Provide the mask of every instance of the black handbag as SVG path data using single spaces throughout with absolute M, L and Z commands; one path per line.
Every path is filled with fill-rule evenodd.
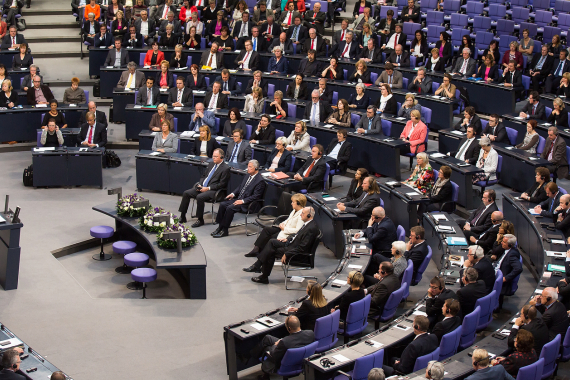
M 26 22 L 24 18 L 21 18 L 17 19 L 17 30 L 20 31 L 25 31 L 26 27 Z
M 24 169 L 23 176 L 23 182 L 24 186 L 29 187 L 33 186 L 33 165 L 31 165 Z
M 118 167 L 121 165 L 121 161 L 119 157 L 114 151 L 106 150 L 105 153 L 103 161 L 103 167 L 109 168 L 113 168 Z

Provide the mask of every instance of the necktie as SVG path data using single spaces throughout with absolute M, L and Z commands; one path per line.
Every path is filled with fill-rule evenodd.
M 129 79 L 127 84 L 127 88 L 131 88 L 133 79 L 133 74 L 129 74 Z
M 182 90 L 178 90 L 177 101 L 179 103 L 181 103 L 182 95 Z
M 287 25 L 291 25 L 291 22 L 292 14 L 290 11 L 288 14 L 288 18 Z
M 461 68 L 460 73 L 465 74 L 465 72 L 468 61 L 464 59 L 464 62 Z
M 268 28 L 267 33 L 268 35 L 272 35 L 271 30 L 272 32 L 272 25 L 269 25 Z
M 398 37 L 399 39 L 399 34 L 397 33 L 394 40 L 394 47 L 392 48 L 396 49 L 397 43 Z
M 198 2 L 197 6 L 201 6 L 202 0 L 198 0 Z
M 373 57 L 373 54 L 374 50 L 370 50 L 372 51 L 369 51 L 369 59 L 371 59 L 372 61 Z
M 15 45 L 16 44 L 15 39 L 15 37 L 12 37 L 12 45 Z
M 207 187 L 208 184 L 216 170 L 218 166 L 217 163 L 210 172 L 208 176 L 204 182 L 203 185 L 203 187 Z
M 514 82 L 514 72 L 512 72 L 511 75 L 511 84 L 515 83 Z
M 349 48 L 349 44 L 346 44 L 346 46 L 341 56 L 341 57 L 345 57 L 344 56 L 348 50 Z
M 392 83 L 392 75 L 390 75 L 389 78 L 389 85 L 393 84 Z
M 199 131 L 199 129 L 201 125 L 201 118 L 199 117 L 196 119 L 194 131 Z
M 308 177 L 311 171 L 315 164 L 315 160 L 313 160 L 313 161 L 309 167 L 305 175 L 303 176 L 306 178 Z
M 535 113 L 536 105 L 534 105 L 532 109 L 532 115 L 536 114 Z
M 93 130 L 94 129 L 91 125 L 89 128 L 88 140 L 88 144 L 92 144 Z
M 545 58 L 546 57 L 542 56 L 536 67 L 537 69 L 541 69 L 544 63 Z
M 369 119 L 368 131 L 369 129 L 370 131 L 372 123 L 372 119 Z
M 399 64 L 400 62 L 400 57 L 398 54 L 397 58 L 397 62 L 395 62 Z
M 210 55 L 207 66 L 210 67 L 211 67 L 213 56 L 213 55 L 211 52 Z
M 240 37 L 244 36 L 245 32 L 246 23 L 242 23 L 242 27 L 240 33 Z
M 224 91 L 228 91 L 228 87 L 227 82 L 224 82 Z
M 468 139 L 463 145 L 460 150 L 456 158 L 461 159 L 462 156 L 465 152 L 468 146 L 469 146 L 470 140 Z
M 561 72 L 563 64 L 563 61 L 560 61 L 558 68 L 557 68 L 555 76 L 561 76 Z
M 247 52 L 242 65 L 242 68 L 244 68 L 246 63 L 249 56 L 249 52 Z
M 210 109 L 217 108 L 215 107 L 216 103 L 217 94 L 213 94 L 210 102 L 209 107 Z
M 476 225 L 476 224 L 478 220 L 482 214 L 486 209 L 486 207 L 484 207 L 476 214 L 471 223 L 471 225 Z
M 552 198 L 551 204 L 550 211 L 551 213 L 554 207 L 555 202 L 555 198 L 553 200 Z
M 257 51 L 256 48 L 256 40 L 258 39 L 254 38 L 253 41 L 253 51 Z
M 311 122 L 312 124 L 316 124 L 315 117 L 316 119 L 316 108 L 317 104 L 315 103 L 313 103 L 311 114 Z
M 164 8 L 164 13 L 162 18 L 165 19 L 167 18 L 167 14 L 169 10 L 169 7 L 165 5 Z
M 312 39 L 311 42 L 311 49 L 314 49 L 314 41 L 316 40 Z
M 150 87 L 147 91 L 147 105 L 151 105 L 152 103 L 152 93 Z
M 248 180 L 245 185 L 240 192 L 239 197 L 238 195 L 238 199 L 241 199 L 246 189 L 250 183 L 253 177 L 254 176 L 250 176 Z
M 293 40 L 295 40 L 296 41 L 298 37 L 298 26 L 296 26 L 293 34 Z
M 234 147 L 230 160 L 230 162 L 233 162 L 238 150 L 238 146 L 237 143 Z

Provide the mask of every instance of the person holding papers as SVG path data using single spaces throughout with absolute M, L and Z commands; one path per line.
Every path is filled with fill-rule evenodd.
M 496 175 L 498 163 L 498 154 L 495 149 L 491 145 L 491 140 L 487 137 L 483 136 L 480 140 L 479 144 L 481 148 L 478 159 L 476 163 L 477 167 L 485 171 L 482 173 L 475 173 L 472 178 L 473 184 L 475 184 L 480 181 L 492 180 L 496 180 Z
M 203 103 L 197 103 L 195 107 L 195 111 L 194 115 L 192 115 L 188 130 L 193 131 L 198 133 L 200 131 L 200 127 L 204 125 L 208 126 L 214 134 L 218 133 L 216 126 L 216 122 L 215 118 L 214 113 L 205 109 Z
M 149 129 L 156 132 L 160 131 L 162 122 L 168 121 L 173 127 L 174 119 L 173 115 L 167 112 L 167 105 L 163 103 L 157 105 L 157 113 L 153 114 L 153 115 L 149 124 Z
M 558 207 L 560 198 L 562 194 L 559 190 L 557 184 L 551 181 L 545 185 L 545 191 L 548 198 L 540 203 L 540 204 L 534 207 L 533 211 L 546 219 L 552 220 L 556 220 L 557 216 L 555 209 Z
M 174 153 L 178 151 L 178 146 L 179 142 L 178 139 L 178 135 L 172 131 L 172 125 L 166 120 L 161 123 L 161 133 L 156 134 L 153 142 L 152 149 L 155 152 L 160 152 L 164 153 L 166 152 L 170 152 Z
M 339 201 L 336 205 L 341 212 L 351 213 L 356 215 L 361 219 L 357 220 L 353 220 L 348 223 L 352 228 L 360 228 L 362 224 L 370 219 L 374 208 L 380 205 L 380 190 L 375 178 L 376 177 L 370 176 L 363 181 L 363 192 L 359 198 L 355 200 L 344 203 Z

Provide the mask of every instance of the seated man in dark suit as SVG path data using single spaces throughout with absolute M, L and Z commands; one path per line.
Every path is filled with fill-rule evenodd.
M 229 142 L 227 149 L 227 161 L 233 163 L 243 163 L 247 162 L 251 159 L 252 155 L 252 149 L 248 141 L 243 140 L 244 136 L 244 131 L 241 129 L 234 129 L 232 132 L 232 141 Z
M 284 239 L 271 239 L 257 256 L 257 261 L 249 268 L 246 271 L 250 272 L 261 269 L 262 275 L 250 279 L 254 282 L 264 284 L 268 284 L 268 278 L 272 271 L 276 259 L 281 258 L 281 261 L 284 265 L 294 254 L 305 253 L 310 253 L 311 248 L 313 243 L 320 233 L 317 224 L 313 220 L 315 213 L 314 207 L 306 207 L 302 209 L 301 218 L 304 224 L 295 235 L 293 234 Z
M 499 210 L 495 202 L 496 196 L 495 191 L 491 189 L 484 192 L 482 198 L 482 203 L 470 216 L 467 220 L 459 219 L 457 221 L 458 225 L 463 229 L 465 233 L 469 232 L 474 235 L 479 234 L 486 230 L 492 225 L 491 218 L 492 212 Z M 468 238 L 467 234 L 465 238 Z
M 275 140 L 275 128 L 271 124 L 271 119 L 269 115 L 265 114 L 261 116 L 260 121 L 255 131 L 251 134 L 250 139 L 250 144 L 259 144 L 263 145 L 274 144 Z
M 304 20 L 306 27 L 314 26 L 319 34 L 319 35 L 323 35 L 325 31 L 325 27 L 326 13 L 321 11 L 321 3 L 313 3 L 313 10 L 309 10 L 305 13 Z
M 482 135 L 489 137 L 492 142 L 498 142 L 503 143 L 510 144 L 507 133 L 506 129 L 503 124 L 499 121 L 500 119 L 498 114 L 492 114 L 489 119 L 488 125 L 484 128 Z
M 123 37 L 122 45 L 126 47 L 135 48 L 142 48 L 144 40 L 141 34 L 136 31 L 136 28 L 134 24 L 131 24 L 129 28 L 129 33 L 126 33 Z
M 567 239 L 570 235 L 570 194 L 565 194 L 560 197 L 560 204 L 557 208 L 558 213 L 558 217 L 555 226 L 556 229 L 561 231 Z
M 215 195 L 218 190 L 224 190 L 223 194 L 224 196 L 230 177 L 230 167 L 224 161 L 224 151 L 219 148 L 214 150 L 212 157 L 212 161 L 205 170 L 202 175 L 199 182 L 191 189 L 184 191 L 181 203 L 178 210 L 181 214 L 180 223 L 187 223 L 186 215 L 189 205 L 190 199 L 194 198 L 196 201 L 196 222 L 192 224 L 192 228 L 196 228 L 205 224 L 203 218 L 205 202 L 213 202 Z
M 327 80 L 326 78 L 323 78 L 319 79 L 319 84 L 317 90 L 319 91 L 320 99 L 329 103 L 330 105 L 332 102 L 333 92 L 331 88 L 327 86 Z
M 379 316 L 383 313 L 384 307 L 391 293 L 399 289 L 401 285 L 399 278 L 394 273 L 394 269 L 393 264 L 387 261 L 380 264 L 378 282 L 366 289 L 366 294 L 371 294 L 371 304 L 370 306 L 369 317 Z
M 140 105 L 158 105 L 160 100 L 160 91 L 158 87 L 154 86 L 154 78 L 149 76 L 146 80 L 146 86 L 139 88 L 136 98 L 135 104 Z
M 471 106 L 465 107 L 465 109 L 463 114 L 464 118 L 454 126 L 454 129 L 465 133 L 467 126 L 473 126 L 475 135 L 480 135 L 482 131 L 482 125 L 481 120 L 476 113 L 475 108 Z
M 314 332 L 311 330 L 301 330 L 301 325 L 299 319 L 295 316 L 291 315 L 286 318 L 285 323 L 285 327 L 289 335 L 280 339 L 268 334 L 264 336 L 263 340 L 260 343 L 251 353 L 254 358 L 264 357 L 261 368 L 264 375 L 258 376 L 258 380 L 270 380 L 270 373 L 275 373 L 280 368 L 283 357 L 289 348 L 298 348 L 306 346 L 314 342 Z
M 557 184 L 551 181 L 545 185 L 545 191 L 548 199 L 542 202 L 538 205 L 534 207 L 534 211 L 547 220 L 547 222 L 553 222 L 558 218 L 556 210 L 560 202 L 560 198 L 563 194 L 559 190 Z
M 282 32 L 281 26 L 277 23 L 274 15 L 268 15 L 267 21 L 263 23 L 260 27 L 260 35 L 266 39 L 266 43 L 267 51 L 271 52 L 272 48 L 271 46 L 274 40 L 278 40 Z M 292 52 L 292 46 L 291 48 L 291 54 Z
M 192 90 L 185 86 L 185 77 L 178 76 L 176 80 L 176 88 L 169 89 L 168 94 L 168 99 L 167 101 L 168 105 L 175 107 L 192 106 Z
M 278 37 L 274 38 L 268 48 L 268 53 L 272 53 L 275 46 L 280 46 L 281 50 L 284 55 L 288 55 L 293 54 L 293 45 L 291 41 L 287 36 L 286 32 L 281 32 Z
M 379 257 L 378 266 L 382 262 L 390 260 L 381 254 L 383 252 L 387 252 L 391 250 L 392 242 L 397 241 L 396 227 L 391 219 L 386 216 L 384 208 L 380 206 L 376 206 L 373 210 L 366 229 L 364 230 L 362 234 L 357 233 L 354 238 L 366 237 L 373 248 L 373 261 L 377 261 L 375 257 Z M 372 271 L 377 273 L 377 270 Z
M 343 175 L 346 172 L 352 149 L 352 146 L 350 142 L 346 141 L 347 135 L 347 131 L 344 129 L 337 129 L 337 138 L 332 140 L 329 144 L 325 153 L 326 157 L 330 159 L 334 159 L 336 161 L 327 161 L 331 169 L 338 168 Z
M 398 67 L 402 67 L 407 68 L 410 66 L 410 62 L 409 53 L 404 51 L 402 45 L 397 45 L 395 49 L 390 53 L 385 63 L 392 63 L 393 66 Z
M 485 285 L 486 294 L 492 293 L 495 279 L 495 271 L 489 258 L 484 254 L 484 250 L 479 246 L 474 245 L 469 247 L 467 257 L 463 266 L 464 268 L 460 270 L 460 274 L 462 277 L 467 268 L 472 267 L 478 271 L 478 280 L 483 281 Z M 466 284 L 461 283 L 461 288 Z
M 499 79 L 499 83 L 504 83 L 505 87 L 512 87 L 517 97 L 521 94 L 519 93 L 524 90 L 522 82 L 522 75 L 520 71 L 515 69 L 516 62 L 513 60 L 511 60 L 508 65 L 508 70 L 504 71 L 502 76 Z
M 211 67 L 213 69 L 224 69 L 223 62 L 223 52 L 220 52 L 218 43 L 213 42 L 209 50 L 203 51 L 199 65 L 200 67 L 205 66 Z
M 515 278 L 521 274 L 523 270 L 521 260 L 520 262 L 521 254 L 516 246 L 517 238 L 511 234 L 505 234 L 501 243 L 502 247 L 505 251 L 501 259 L 499 268 L 503 275 L 503 283 L 500 296 L 499 297 L 499 304 L 498 309 L 501 310 L 505 294 L 510 292 Z
M 436 335 L 440 343 L 443 336 L 444 335 L 452 332 L 461 325 L 461 319 L 458 315 L 460 310 L 460 305 L 458 301 L 454 299 L 446 299 L 444 305 L 442 308 L 444 319 L 435 325 L 432 330 L 432 334 Z
M 371 219 L 372 212 L 375 207 L 379 206 L 380 202 L 380 190 L 375 178 L 376 177 L 370 176 L 363 179 L 362 185 L 363 191 L 359 198 L 349 202 L 343 203 L 341 202 L 337 203 L 337 208 L 342 212 L 351 213 L 357 215 L 360 219 L 349 221 L 347 221 L 349 228 L 359 228 L 367 221 Z
M 491 214 L 491 222 L 492 224 L 489 228 L 478 235 L 472 235 L 471 233 L 468 239 L 468 244 L 472 245 L 472 244 L 481 246 L 485 252 L 490 251 L 493 247 L 493 245 L 496 240 L 499 229 L 503 220 L 503 215 L 501 211 L 496 211 Z
M 28 88 L 27 95 L 27 101 L 29 105 L 44 104 L 48 104 L 54 97 L 52 92 L 47 85 L 41 85 L 41 76 L 37 75 L 32 78 L 33 86 Z
M 519 116 L 525 119 L 530 120 L 534 119 L 535 120 L 545 120 L 546 116 L 545 105 L 539 102 L 540 96 L 537 91 L 531 91 L 529 95 L 528 101 L 520 112 Z
M 15 372 L 20 371 L 20 366 L 21 362 L 19 349 L 9 349 L 4 352 L 2 356 L 2 365 L 3 369 L 0 372 L 0 379 L 13 380 L 24 380 L 27 378 Z
M 259 65 L 260 56 L 258 52 L 253 50 L 253 44 L 251 40 L 247 39 L 244 43 L 245 49 L 240 51 L 234 62 L 237 66 L 238 69 L 242 69 L 247 72 L 255 71 L 258 69 Z
M 419 315 L 414 318 L 413 326 L 415 337 L 411 343 L 404 349 L 400 358 L 391 358 L 390 363 L 394 366 L 382 365 L 386 376 L 391 376 L 395 374 L 408 374 L 412 372 L 417 358 L 433 352 L 440 346 L 436 335 L 428 333 L 429 325 L 429 321 L 427 317 Z
M 326 43 L 322 37 L 317 36 L 317 32 L 315 28 L 309 28 L 309 37 L 304 42 L 302 46 L 303 48 L 303 52 L 309 52 L 310 50 L 314 50 L 316 54 L 316 57 L 324 57 L 326 54 Z
M 307 159 L 305 163 L 297 173 L 290 172 L 286 174 L 295 179 L 299 183 L 294 188 L 298 190 L 305 189 L 309 192 L 320 192 L 324 187 L 324 177 L 326 170 L 326 162 L 322 159 L 324 148 L 319 144 L 315 144 L 311 150 L 311 159 Z
M 80 118 L 79 123 L 77 127 L 81 128 L 81 126 L 87 122 L 86 117 L 87 112 L 91 112 L 96 115 L 96 122 L 101 125 L 105 125 L 106 128 L 108 124 L 107 120 L 106 115 L 103 111 L 98 111 L 96 105 L 95 101 L 90 101 L 88 104 L 88 111 L 82 111 L 81 114 Z
M 432 327 L 438 322 L 442 321 L 444 317 L 443 312 L 443 307 L 446 300 L 451 299 L 457 299 L 457 296 L 453 290 L 445 288 L 445 278 L 436 276 L 430 280 L 426 302 L 426 313 Z
M 244 177 L 239 187 L 227 196 L 225 201 L 220 203 L 216 220 L 219 225 L 217 229 L 211 234 L 214 238 L 221 238 L 229 235 L 228 230 L 236 212 L 247 212 L 251 203 L 262 199 L 265 190 L 266 184 L 259 172 L 259 164 L 257 160 L 249 160 L 247 171 L 248 175 Z M 257 202 L 249 211 L 256 212 L 261 208 L 261 203 Z
M 555 288 L 548 287 L 543 290 L 541 295 L 537 295 L 529 301 L 530 305 L 535 307 L 542 315 L 543 320 L 549 330 L 549 342 L 559 334 L 561 335 L 561 342 L 563 342 L 565 337 L 566 332 L 569 326 L 569 321 L 566 309 L 562 303 L 558 301 L 558 294 Z
M 237 85 L 237 81 L 235 77 L 231 77 L 228 69 L 223 69 L 220 76 L 216 77 L 214 82 L 218 82 L 222 84 L 221 91 L 222 93 L 228 96 L 232 95 L 232 96 L 236 95 L 242 91 Z M 211 86 L 208 90 L 212 90 Z
M 508 345 L 510 348 L 514 348 L 514 341 L 519 330 L 525 330 L 530 332 L 534 338 L 534 348 L 537 353 L 541 351 L 544 345 L 549 342 L 549 330 L 542 318 L 537 316 L 537 310 L 535 306 L 525 305 L 522 308 L 519 316 L 512 327 L 511 332 L 508 338 Z
M 82 146 L 88 146 L 89 148 L 102 147 L 106 146 L 107 140 L 107 125 L 101 125 L 96 122 L 94 113 L 88 112 L 86 116 L 87 123 L 81 126 L 79 137 Z
M 13 25 L 9 27 L 9 33 L 5 35 L 0 46 L 1 50 L 14 49 L 16 50 L 19 49 L 20 44 L 25 43 L 26 41 L 23 35 L 17 33 L 17 26 Z
M 466 131 L 466 136 L 462 138 L 459 143 L 457 151 L 450 152 L 450 156 L 453 156 L 458 159 L 474 165 L 478 158 L 480 151 L 480 146 L 476 138 L 474 126 L 469 125 Z
M 561 81 L 563 74 L 570 71 L 570 61 L 567 60 L 568 55 L 568 51 L 564 49 L 561 49 L 559 58 L 554 60 L 549 74 L 546 78 L 544 89 L 545 89 L 545 93 L 556 93 Z
M 457 291 L 457 298 L 460 304 L 461 315 L 464 317 L 472 312 L 475 308 L 476 301 L 488 294 L 483 280 L 478 280 L 478 271 L 474 268 L 467 268 L 464 272 L 461 281 L 464 286 Z
M 308 36 L 308 32 L 306 27 L 301 24 L 301 15 L 297 13 L 294 17 L 294 24 L 287 28 L 286 34 L 288 39 L 291 40 L 294 45 L 297 45 L 296 50 L 297 48 L 297 54 L 301 52 L 302 46 Z
M 320 99 L 320 95 L 318 90 L 312 90 L 311 97 L 312 101 L 307 103 L 304 114 L 303 118 L 310 120 L 310 124 L 317 124 L 320 122 L 324 122 L 333 111 L 329 103 L 325 102 Z
M 354 36 L 353 32 L 346 32 L 345 40 L 341 41 L 337 44 L 332 47 L 329 52 L 329 56 L 333 57 L 342 58 L 356 58 L 359 52 L 359 47 L 357 41 L 354 40 Z
M 367 45 L 360 53 L 360 59 L 361 59 L 369 64 L 374 63 L 378 63 L 376 64 L 382 63 L 382 52 L 380 48 L 376 46 L 377 44 L 377 39 L 373 38 L 369 38 Z
M 403 22 L 409 22 L 420 23 L 420 7 L 417 5 L 415 5 L 414 0 L 408 0 L 408 5 L 404 7 L 402 11 L 401 16 Z
M 381 116 L 376 114 L 376 107 L 372 105 L 368 105 L 366 113 L 366 117 L 362 116 L 359 121 L 355 127 L 356 132 L 360 134 L 367 135 L 378 134 L 383 137 L 382 124 Z
M 112 34 L 108 32 L 107 31 L 107 27 L 104 23 L 100 25 L 100 32 L 95 35 L 94 42 L 95 47 L 98 48 L 106 47 L 110 49 L 114 47 L 113 38 Z
M 129 64 L 129 55 L 126 49 L 122 47 L 121 37 L 116 36 L 114 43 L 114 49 L 109 50 L 105 62 L 104 66 L 123 67 Z M 136 69 L 136 63 L 135 66 Z
M 550 172 L 555 174 L 555 178 L 566 178 L 568 175 L 568 161 L 566 153 L 566 145 L 563 139 L 559 137 L 559 133 L 558 128 L 553 126 L 548 128 L 548 137 L 545 143 L 545 147 L 541 155 L 541 158 L 548 160 L 550 164 L 546 166 Z
M 541 49 L 541 54 L 534 54 L 533 58 L 528 67 L 532 85 L 532 91 L 539 91 L 542 83 L 550 73 L 554 62 L 554 58 L 547 53 L 549 53 L 548 44 L 544 44 Z
M 204 104 L 207 109 L 228 109 L 229 105 L 228 96 L 221 92 L 221 82 L 215 81 L 212 87 L 212 90 L 207 93 L 204 99 Z
M 425 229 L 420 226 L 415 226 L 410 229 L 410 238 L 406 246 L 407 251 L 403 254 L 406 260 L 412 260 L 413 264 L 413 278 L 416 276 L 417 272 L 425 258 L 428 254 L 428 243 L 424 240 L 425 234 Z

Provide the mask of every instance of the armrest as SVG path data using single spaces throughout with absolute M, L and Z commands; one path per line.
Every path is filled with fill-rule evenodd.
M 273 225 L 276 226 L 278 226 L 280 223 L 285 221 L 288 217 L 288 215 L 283 215 L 276 217 L 273 221 Z
M 220 195 L 222 194 L 222 195 L 226 193 L 227 190 L 225 189 L 218 189 L 220 190 L 216 191 L 214 198 L 214 203 L 222 201 L 224 199 L 220 199 Z M 223 196 L 222 198 L 224 198 Z
M 254 204 L 259 202 L 264 203 L 264 199 L 257 199 L 259 200 L 255 200 L 248 204 L 248 207 L 247 214 L 250 214 L 252 205 L 254 205 Z
M 259 218 L 265 215 L 263 213 L 264 211 L 266 209 L 274 208 L 277 209 L 278 207 L 273 205 L 269 205 L 261 208 L 258 212 L 258 218 Z
M 334 378 L 339 375 L 343 375 L 347 377 L 350 380 L 352 380 L 353 379 L 351 375 L 341 370 L 337 370 L 334 376 L 332 377 Z

